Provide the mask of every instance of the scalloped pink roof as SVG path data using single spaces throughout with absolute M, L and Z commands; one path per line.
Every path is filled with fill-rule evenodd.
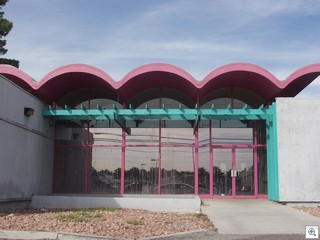
M 127 74 L 118 82 L 114 81 L 108 74 L 97 68 L 92 66 L 81 64 L 72 64 L 60 67 L 47 74 L 40 82 L 36 82 L 28 75 L 19 69 L 6 65 L 0 65 L 0 73 L 21 87 L 43 100 L 49 103 L 56 101 L 66 94 L 78 88 L 104 88 L 114 93 L 118 94 L 125 100 L 129 99 L 138 93 L 146 89 L 156 87 L 164 87 L 173 88 L 183 92 L 195 100 L 199 97 L 200 99 L 209 93 L 215 90 L 226 87 L 241 87 L 252 91 L 268 101 L 281 96 L 289 96 L 293 97 L 320 75 L 320 64 L 314 64 L 303 67 L 294 72 L 284 81 L 279 81 L 276 77 L 266 70 L 256 65 L 245 63 L 234 63 L 225 65 L 218 68 L 209 73 L 202 81 L 198 81 L 190 74 L 186 71 L 176 66 L 163 63 L 153 63 L 138 67 Z

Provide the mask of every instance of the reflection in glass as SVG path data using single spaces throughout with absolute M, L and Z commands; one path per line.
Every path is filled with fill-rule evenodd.
M 92 160 L 91 179 L 91 183 L 90 192 L 94 193 L 99 192 L 114 194 L 120 194 L 121 165 L 121 147 L 93 147 L 92 150 Z
M 198 130 L 199 142 L 199 146 L 209 146 L 210 142 L 210 131 L 209 133 L 210 129 L 208 128 L 199 128 Z M 206 121 L 207 123 L 210 121 Z M 204 122 L 203 124 L 205 124 Z
M 268 193 L 268 189 L 267 170 L 267 156 L 266 147 L 259 147 L 257 148 L 258 158 L 258 184 L 259 194 L 262 194 L 267 195 Z
M 191 128 L 162 128 L 162 132 L 161 139 L 162 145 L 185 145 L 190 146 L 194 144 L 194 140 L 193 129 Z
M 253 195 L 254 193 L 254 175 L 253 154 L 253 149 L 249 149 L 247 148 L 245 149 L 237 149 L 235 150 L 236 162 L 237 178 L 236 176 L 236 195 Z
M 158 151 L 159 151 L 157 147 L 127 147 L 125 157 L 125 194 L 153 194 L 157 193 L 158 181 Z
M 194 147 L 178 147 L 180 148 L 172 147 L 162 147 L 162 160 L 161 164 L 162 168 L 161 181 L 161 194 L 194 194 Z
M 91 148 L 86 149 L 85 145 L 87 136 L 87 131 L 81 126 L 75 123 L 69 122 L 57 122 L 55 128 L 55 145 L 54 160 L 53 193 L 85 193 L 85 182 L 86 150 L 88 150 L 88 162 L 91 158 Z M 92 139 L 92 134 L 89 134 L 89 139 Z
M 253 129 L 251 128 L 213 128 L 212 131 L 212 143 L 215 144 L 253 144 Z
M 232 164 L 232 149 L 213 149 L 213 157 L 214 187 L 214 194 L 217 195 L 224 196 L 228 195 L 232 195 L 232 180 L 231 176 Z
M 158 145 L 159 141 L 159 128 L 131 128 L 131 135 L 128 135 L 126 138 L 126 144 L 129 145 L 145 145 L 154 144 Z
M 198 176 L 199 182 L 198 184 L 199 194 L 209 194 L 210 192 L 210 160 L 209 155 L 210 157 L 209 151 L 209 147 L 201 147 L 203 148 L 199 148 L 199 161 Z
M 92 144 L 96 146 L 109 145 L 113 145 L 111 146 L 117 145 L 121 146 L 122 142 L 122 129 L 120 128 L 110 128 L 96 127 L 94 128 L 90 128 L 90 133 L 91 133 L 93 137 L 93 141 Z

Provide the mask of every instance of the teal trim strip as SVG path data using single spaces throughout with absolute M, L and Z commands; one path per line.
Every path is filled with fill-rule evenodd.
M 276 103 L 273 103 L 270 107 L 272 114 L 268 120 L 267 118 L 267 152 L 268 162 L 267 160 L 268 168 L 268 196 L 269 200 L 278 201 L 279 199 L 279 184 L 278 161 L 278 155 L 277 132 L 277 128 L 276 107 Z
M 64 109 L 51 109 L 42 111 L 43 116 L 52 120 L 123 120 L 195 120 L 199 119 L 204 120 L 224 119 L 229 120 L 229 119 L 246 120 L 261 120 L 266 119 L 273 113 L 268 109 L 198 109 L 148 109 L 150 108 L 142 109 L 92 109 L 68 109 L 67 107 Z

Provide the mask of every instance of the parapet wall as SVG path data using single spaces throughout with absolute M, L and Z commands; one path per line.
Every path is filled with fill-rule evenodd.
M 53 145 L 53 138 L 54 126 L 46 119 L 42 117 L 42 110 L 46 108 L 45 104 L 27 92 L 0 75 L 0 167 L 0 203 L 8 204 L 9 202 L 30 201 L 33 194 L 42 194 L 51 193 L 52 179 Z M 26 116 L 23 111 L 26 106 L 35 110 L 32 116 Z
M 319 172 L 320 168 L 320 98 L 309 99 L 293 98 L 276 98 L 277 108 L 277 119 L 278 141 L 279 186 L 279 201 L 286 202 L 320 202 L 320 176 Z

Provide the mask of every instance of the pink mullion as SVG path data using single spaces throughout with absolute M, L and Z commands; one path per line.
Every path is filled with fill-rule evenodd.
M 122 195 L 124 194 L 125 182 L 125 154 L 126 138 L 126 134 L 125 129 L 122 129 L 122 145 L 121 162 L 121 173 L 120 190 L 120 194 Z M 126 108 L 126 104 L 124 101 L 123 106 L 123 108 Z
M 125 142 L 126 140 L 125 135 L 125 131 L 123 128 L 122 133 L 122 145 L 121 162 L 121 179 L 120 190 L 120 194 L 124 194 L 125 178 Z
M 195 167 L 194 172 L 194 182 L 195 190 L 195 194 L 198 195 L 198 185 L 199 179 L 198 175 L 199 155 L 199 143 L 198 139 L 199 141 L 198 132 L 198 128 L 196 128 L 195 131 L 195 160 L 194 169 Z
M 198 172 L 199 164 L 199 133 L 198 128 L 196 125 L 195 134 L 195 144 L 194 144 L 195 149 L 195 153 L 194 174 L 194 184 L 195 194 L 198 195 L 199 189 L 198 185 L 199 183 L 199 176 Z M 200 109 L 200 105 L 199 96 L 197 96 L 197 105 Z
M 258 195 L 258 161 L 257 148 L 256 144 L 257 146 L 257 125 L 255 120 L 254 125 L 254 143 L 255 147 L 253 149 L 254 153 L 253 158 L 254 156 L 254 194 L 256 197 L 257 199 Z
M 209 161 L 210 171 L 209 169 L 210 175 L 210 184 L 209 182 L 210 187 L 210 191 L 209 191 L 211 196 L 213 196 L 214 192 L 213 193 L 214 179 L 213 162 L 213 148 L 211 147 L 212 145 L 212 123 L 210 119 L 209 122 L 209 138 L 210 148 L 209 150 L 210 154 L 209 159 L 210 163 Z
M 162 137 L 161 131 L 162 133 L 161 128 L 161 120 L 159 120 L 159 145 L 158 162 L 158 192 L 157 192 L 160 196 L 161 192 L 161 161 L 162 157 L 161 152 L 161 145 L 162 147 L 161 140 L 161 135 Z
M 236 196 L 236 177 L 232 177 L 232 197 L 235 198 Z M 232 148 L 232 168 L 233 170 L 236 169 L 236 165 L 235 152 L 235 148 Z

